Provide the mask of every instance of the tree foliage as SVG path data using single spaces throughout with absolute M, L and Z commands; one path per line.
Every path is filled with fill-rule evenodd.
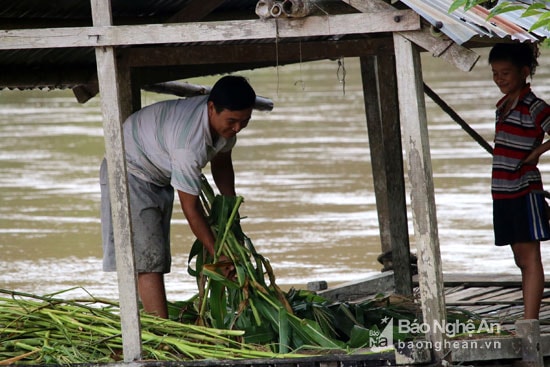
M 517 1 L 502 1 L 493 6 L 494 1 L 488 0 L 454 0 L 449 9 L 449 14 L 462 7 L 466 11 L 477 5 L 481 5 L 490 8 L 488 19 L 489 19 L 497 15 L 513 11 L 521 11 L 521 17 L 527 17 L 534 16 L 538 18 L 532 25 L 528 31 L 532 31 L 543 28 L 543 29 L 550 30 L 550 0 Z

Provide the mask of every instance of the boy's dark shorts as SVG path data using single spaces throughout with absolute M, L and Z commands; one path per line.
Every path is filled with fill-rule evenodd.
M 547 211 L 547 205 L 544 197 L 542 193 L 531 193 L 519 198 L 509 199 L 499 199 L 493 201 L 493 220 L 495 239 L 495 245 L 499 246 L 510 245 L 515 243 L 537 241 L 542 241 L 550 239 L 550 228 Z

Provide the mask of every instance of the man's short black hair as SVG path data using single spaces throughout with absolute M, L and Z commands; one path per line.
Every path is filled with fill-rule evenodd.
M 244 77 L 240 76 L 231 76 L 224 76 L 215 83 L 210 93 L 208 100 L 213 102 L 216 109 L 219 112 L 225 109 L 233 111 L 245 110 L 254 106 L 256 97 L 255 91 Z

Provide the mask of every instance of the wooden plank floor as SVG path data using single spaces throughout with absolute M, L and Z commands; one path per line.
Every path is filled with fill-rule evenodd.
M 509 331 L 514 332 L 516 321 L 523 319 L 523 299 L 520 275 L 496 274 L 443 274 L 445 299 L 449 314 L 454 309 L 459 308 L 474 313 L 489 326 L 498 323 L 503 331 Z M 519 336 L 511 337 L 507 335 L 480 336 L 479 340 L 489 340 L 483 338 L 492 338 L 502 344 L 504 349 L 498 348 L 478 348 L 478 341 L 474 340 L 470 347 L 452 347 L 455 360 L 458 364 L 492 366 L 510 366 L 521 357 L 521 340 Z M 395 288 L 393 272 L 389 271 L 376 274 L 368 278 L 343 284 L 318 292 L 328 299 L 335 301 L 358 302 L 371 299 L 381 294 L 391 296 L 394 292 Z M 541 343 L 542 352 L 546 357 L 550 356 L 550 282 L 546 282 L 540 313 Z M 413 292 L 415 301 L 420 302 L 417 276 L 413 280 Z
M 487 321 L 499 322 L 505 330 L 514 330 L 514 321 L 523 318 L 523 298 L 521 288 L 521 276 L 517 275 L 483 274 L 444 274 L 446 307 L 458 307 L 476 313 Z M 550 282 L 546 281 L 540 314 L 541 333 L 550 333 Z
M 499 322 L 507 330 L 515 330 L 514 322 L 523 318 L 523 298 L 521 288 L 521 276 L 505 274 L 469 274 L 444 274 L 446 306 L 450 308 L 457 307 L 476 313 L 488 322 Z M 362 300 L 369 299 L 380 293 L 390 294 L 394 291 L 393 272 L 384 272 L 363 280 L 350 282 L 318 293 L 334 301 L 347 301 L 358 302 Z M 540 313 L 541 332 L 550 334 L 550 281 L 546 281 Z M 414 294 L 419 295 L 417 276 L 413 276 Z

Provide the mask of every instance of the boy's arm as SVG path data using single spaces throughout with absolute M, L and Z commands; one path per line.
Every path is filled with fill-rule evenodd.
M 550 139 L 549 139 L 542 144 L 535 148 L 523 161 L 523 163 L 532 164 L 538 164 L 539 159 L 543 154 L 549 150 L 550 150 Z

